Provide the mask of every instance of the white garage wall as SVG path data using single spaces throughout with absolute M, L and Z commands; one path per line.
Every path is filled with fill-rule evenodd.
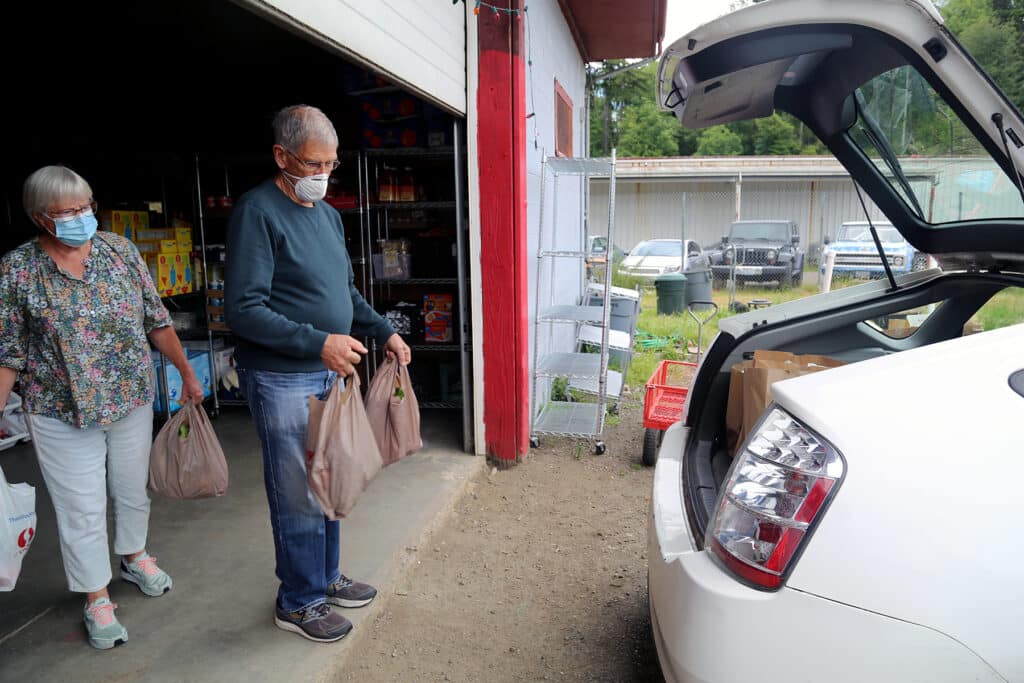
M 425 2 L 415 0 L 236 0 L 241 4 L 277 22 L 303 33 L 428 99 L 458 114 L 466 113 L 466 27 L 463 7 L 446 2 Z
M 527 66 L 526 79 L 527 114 L 535 114 L 526 121 L 528 222 L 530 361 L 532 365 L 536 337 L 534 328 L 536 295 L 539 291 L 541 309 L 546 308 L 550 299 L 559 304 L 578 304 L 582 285 L 582 262 L 576 268 L 570 260 L 559 258 L 553 278 L 547 262 L 539 274 L 537 270 L 538 239 L 540 224 L 539 198 L 541 182 L 541 159 L 555 154 L 555 94 L 554 83 L 556 79 L 572 101 L 574 117 L 573 134 L 573 151 L 575 156 L 585 156 L 583 140 L 586 85 L 584 64 L 556 0 L 539 0 L 529 3 L 526 31 L 528 55 L 533 67 Z M 555 244 L 577 250 L 581 216 L 580 182 L 564 175 L 559 182 L 558 216 L 555 222 L 552 197 L 553 183 L 548 182 L 546 202 L 545 247 Z M 573 351 L 574 332 L 571 325 L 543 323 L 541 330 L 539 355 L 552 351 Z M 547 397 L 547 383 L 538 383 L 538 396 Z

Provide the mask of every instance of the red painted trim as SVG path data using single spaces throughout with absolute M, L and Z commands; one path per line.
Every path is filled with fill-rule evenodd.
M 480 192 L 481 257 L 481 283 L 483 302 L 483 357 L 485 445 L 489 456 L 501 466 L 514 465 L 529 446 L 528 304 L 526 212 L 525 69 L 523 58 L 523 20 L 518 17 L 481 12 L 479 19 L 478 153 Z M 522 9 L 523 0 L 510 0 L 509 7 Z

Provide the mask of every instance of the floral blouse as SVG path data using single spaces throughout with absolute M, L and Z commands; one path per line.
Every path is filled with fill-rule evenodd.
M 172 324 L 145 264 L 132 242 L 107 231 L 95 235 L 82 279 L 75 278 L 60 268 L 35 239 L 20 246 L 0 259 L 0 366 L 17 370 L 25 409 L 29 413 L 55 418 L 80 429 L 113 423 L 153 400 L 153 375 L 148 332 Z

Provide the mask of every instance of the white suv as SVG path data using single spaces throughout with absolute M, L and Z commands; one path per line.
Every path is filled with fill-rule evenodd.
M 1024 490 L 1019 481 L 1024 463 L 1024 324 L 1024 264 L 1024 204 L 1018 169 L 1024 167 L 1024 120 L 946 28 L 928 0 L 768 0 L 701 27 L 667 48 L 660 61 L 660 100 L 685 126 L 697 128 L 788 111 L 816 134 L 916 251 L 933 255 L 941 268 L 906 273 L 724 319 L 692 382 L 682 421 L 666 432 L 655 472 L 648 540 L 651 619 L 662 668 L 667 681 L 1024 681 Z M 759 349 L 826 355 L 846 365 L 772 384 L 771 402 L 743 439 L 730 445 L 726 428 L 731 368 Z M 954 126 L 961 149 L 955 157 L 914 154 L 909 141 L 920 147 Z M 966 199 L 971 214 L 958 214 L 969 173 L 985 178 Z

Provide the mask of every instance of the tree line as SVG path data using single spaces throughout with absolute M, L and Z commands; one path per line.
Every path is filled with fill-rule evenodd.
M 828 152 L 812 132 L 791 115 L 779 111 L 767 118 L 726 124 L 699 130 L 683 129 L 671 113 L 660 111 L 656 103 L 656 62 L 602 79 L 628 63 L 622 60 L 611 60 L 589 67 L 593 86 L 590 111 L 590 155 L 606 157 L 614 146 L 619 157 L 774 155 L 816 155 Z M 936 3 L 951 31 L 1019 109 L 1024 108 L 1024 0 L 947 0 Z M 900 92 L 896 78 L 904 78 L 901 116 L 885 118 L 899 124 L 900 154 L 954 154 L 968 152 L 973 140 L 960 123 L 947 105 L 934 95 L 920 77 L 908 78 L 897 73 L 888 76 L 886 93 Z M 731 5 L 735 8 L 762 0 L 738 0 Z

